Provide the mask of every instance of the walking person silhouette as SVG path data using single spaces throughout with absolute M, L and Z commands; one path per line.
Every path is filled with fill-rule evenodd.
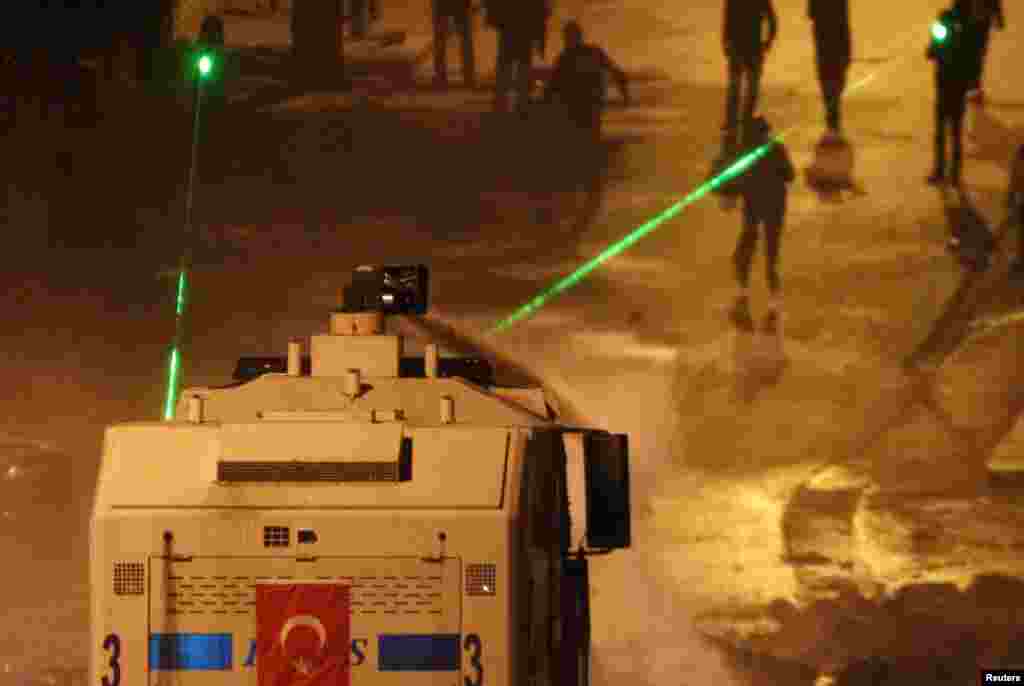
M 749 122 L 757 108 L 760 91 L 760 84 L 765 56 L 772 46 L 777 35 L 778 23 L 772 0 L 725 0 L 722 33 L 723 50 L 727 60 L 729 81 L 726 106 L 725 137 L 726 147 L 734 146 L 739 140 L 739 115 L 742 108 L 743 123 Z M 741 89 L 746 91 L 741 108 Z M 767 38 L 763 33 L 767 23 Z
M 927 58 L 935 63 L 935 160 L 933 172 L 927 179 L 928 184 L 939 185 L 948 179 L 954 187 L 960 186 L 963 154 L 963 127 L 967 93 L 980 76 L 982 55 L 981 30 L 971 11 L 973 0 L 955 0 L 953 6 L 941 13 L 932 28 L 932 37 L 926 52 Z M 952 160 L 948 169 L 946 163 L 946 140 L 947 130 L 952 136 Z
M 817 71 L 823 99 L 828 137 L 839 138 L 841 133 L 840 100 L 846 85 L 847 73 L 851 58 L 851 42 L 848 0 L 808 0 L 808 17 L 812 21 L 816 52 Z
M 785 219 L 788 186 L 795 178 L 795 170 L 787 149 L 780 140 L 772 142 L 772 128 L 762 116 L 752 120 L 745 140 L 744 151 L 752 151 L 771 143 L 767 153 L 755 162 L 740 180 L 740 192 L 743 202 L 743 226 L 733 257 L 733 261 L 739 292 L 730 313 L 730 319 L 740 330 L 751 330 L 753 326 L 749 301 L 750 275 L 754 254 L 763 227 L 764 247 L 769 298 L 766 329 L 773 332 L 778 325 L 779 319 L 781 288 L 778 266 L 781 235 Z

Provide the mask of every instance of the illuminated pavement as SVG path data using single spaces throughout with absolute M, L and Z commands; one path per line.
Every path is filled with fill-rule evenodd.
M 800 683 L 868 656 L 922 656 L 955 639 L 922 629 L 946 625 L 977 631 L 994 645 L 990 656 L 956 655 L 959 665 L 977 659 L 999 667 L 1018 615 L 983 612 L 992 583 L 970 586 L 980 572 L 1019 574 L 1020 513 L 1012 498 L 983 489 L 985 458 L 1013 461 L 1019 381 L 1018 334 L 1012 325 L 948 354 L 969 317 L 1017 308 L 1022 298 L 1000 286 L 1004 254 L 988 277 L 970 281 L 944 248 L 949 230 L 941 196 L 922 184 L 930 164 L 930 71 L 921 54 L 936 2 L 867 0 L 854 5 L 855 62 L 850 80 L 869 79 L 845 104 L 860 194 L 824 200 L 800 178 L 794 185 L 782 251 L 785 310 L 782 337 L 737 335 L 724 318 L 734 292 L 729 261 L 740 220 L 706 197 L 489 344 L 546 380 L 585 421 L 631 435 L 636 484 L 637 543 L 634 551 L 593 561 L 596 686 L 608 683 Z M 285 350 L 288 337 L 320 331 L 351 266 L 368 262 L 426 261 L 433 267 L 435 314 L 477 338 L 515 308 L 699 185 L 714 156 L 724 97 L 718 2 L 707 1 L 680 16 L 679 3 L 591 3 L 580 14 L 593 37 L 634 75 L 635 109 L 609 111 L 608 136 L 613 142 L 596 220 L 581 224 L 588 197 L 563 191 L 554 198 L 557 229 L 536 225 L 532 204 L 547 198 L 524 153 L 500 143 L 515 127 L 484 115 L 487 93 L 297 96 L 278 104 L 274 119 L 222 135 L 196 211 L 206 218 L 194 282 L 192 337 L 185 359 L 186 384 L 222 383 L 239 355 Z M 8 325 L 0 329 L 12 362 L 0 403 L 0 431 L 68 458 L 77 495 L 71 508 L 41 510 L 37 527 L 5 532 L 33 566 L 5 569 L 1 651 L 32 663 L 62 651 L 70 665 L 85 657 L 85 525 L 103 424 L 156 416 L 162 404 L 165 351 L 173 330 L 173 283 L 154 276 L 176 265 L 179 204 L 153 188 L 182 181 L 175 169 L 135 178 L 154 153 L 140 145 L 101 161 L 111 138 L 81 144 L 95 153 L 69 181 L 47 175 L 57 154 L 44 144 L 8 182 L 8 235 L 25 247 L 0 294 Z M 780 42 L 767 67 L 763 110 L 779 129 L 808 122 L 785 139 L 800 172 L 810 165 L 821 119 L 803 0 L 779 1 Z M 1019 139 L 1024 117 L 1011 89 L 1021 17 L 1009 15 L 1010 31 L 992 37 L 990 119 L 983 120 L 981 148 L 965 167 L 968 192 L 979 213 L 995 226 L 1001 219 L 1009 134 Z M 54 530 L 74 532 L 66 563 L 39 544 Z M 905 375 L 899 364 L 916 349 L 922 362 L 943 362 L 923 379 Z M 762 262 L 755 261 L 754 315 L 763 314 Z M 45 221 L 72 249 L 45 252 Z M 44 187 L 64 198 L 48 207 L 34 194 Z M 893 496 L 908 489 L 949 490 L 957 494 Z M 493 37 L 481 43 L 481 64 L 493 63 Z M 1003 608 L 1015 608 L 1016 586 L 1005 583 Z M 914 588 L 930 589 L 931 605 L 914 597 Z M 711 650 L 701 635 L 722 640 L 723 651 Z M 443 161 L 469 167 L 441 175 Z M 260 141 L 281 145 L 269 159 Z M 582 3 L 564 3 L 563 17 Z

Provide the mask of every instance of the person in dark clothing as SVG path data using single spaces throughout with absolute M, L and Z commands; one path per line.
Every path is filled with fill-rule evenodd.
M 507 111 L 507 100 L 510 89 L 516 91 L 517 109 L 523 113 L 530 97 L 532 82 L 532 62 L 535 50 L 542 54 L 546 40 L 547 22 L 551 13 L 549 0 L 485 0 L 486 22 L 498 31 L 498 49 L 496 74 L 495 110 Z
M 448 86 L 447 62 L 447 43 L 452 24 L 461 38 L 462 53 L 463 81 L 470 88 L 475 87 L 476 81 L 473 35 L 473 10 L 471 0 L 432 0 L 434 47 L 434 83 L 442 88 Z
M 980 30 L 980 65 L 978 74 L 971 86 L 969 97 L 975 102 L 984 103 L 984 98 L 982 83 L 983 75 L 988 49 L 990 33 L 993 23 L 999 31 L 1005 29 L 1005 18 L 1001 0 L 973 0 L 973 13 Z
M 1020 145 L 1018 149 L 1011 168 L 1008 196 L 1008 210 L 1011 222 L 1015 222 L 1017 226 L 1018 247 L 1016 256 L 1011 265 L 1011 274 L 1017 278 L 1024 277 L 1024 145 Z
M 13 49 L 7 49 L 5 45 L 0 50 L 0 106 L 3 106 L 0 110 L 4 118 L 0 123 L 9 125 L 14 123 L 16 118 L 18 90 L 16 86 L 17 82 L 16 60 L 17 54 Z M 3 132 L 3 126 L 0 126 L 0 132 Z
M 618 87 L 628 107 L 629 99 L 628 81 L 625 72 L 612 61 L 603 49 L 595 45 L 585 43 L 582 29 L 577 21 L 568 21 L 563 29 L 564 49 L 557 59 L 544 95 L 545 102 L 557 101 L 564 106 L 569 119 L 579 131 L 595 141 L 600 139 L 602 118 L 607 96 L 607 80 L 608 74 L 615 78 Z
M 726 144 L 736 144 L 738 136 L 741 82 L 746 81 L 746 98 L 742 108 L 744 122 L 750 121 L 757 108 L 764 57 L 776 38 L 778 23 L 772 0 L 725 0 L 722 37 L 724 54 L 727 58 L 729 81 L 726 110 Z M 767 39 L 764 35 L 765 22 L 768 28 Z
M 926 53 L 927 58 L 935 62 L 936 109 L 935 162 L 933 173 L 927 179 L 929 184 L 938 185 L 948 178 L 954 186 L 960 185 L 963 151 L 963 126 L 967 93 L 980 71 L 981 50 L 980 45 L 980 31 L 970 12 L 970 0 L 956 0 L 951 8 L 942 12 L 933 27 L 932 38 Z M 952 162 L 947 178 L 946 157 L 946 138 L 947 128 L 952 136 Z
M 99 44 L 97 14 L 97 8 L 64 6 L 44 10 L 41 27 L 43 33 L 37 37 L 44 41 L 35 56 L 38 61 L 39 74 L 42 79 L 41 117 L 46 120 L 51 105 L 59 103 L 64 107 L 65 125 L 70 125 L 74 120 L 76 114 L 85 114 L 94 98 L 94 80 L 90 78 L 92 72 L 85 68 L 81 60 L 84 52 L 91 40 Z
M 589 225 L 600 211 L 609 162 L 609 149 L 601 140 L 602 117 L 606 103 L 609 77 L 614 79 L 625 103 L 629 104 L 628 80 L 624 71 L 616 65 L 602 48 L 585 42 L 583 32 L 578 22 L 569 20 L 563 28 L 563 49 L 557 58 L 543 94 L 543 102 L 556 104 L 549 131 L 551 144 L 557 148 L 557 153 L 547 155 L 544 172 L 553 175 L 549 189 L 559 189 L 559 193 L 541 192 L 542 203 L 546 205 L 540 216 L 551 216 L 561 190 L 570 185 L 574 201 L 582 192 L 583 204 L 571 213 L 576 217 L 571 223 L 577 230 Z
M 781 285 L 778 270 L 779 246 L 786 211 L 787 185 L 795 179 L 795 169 L 787 150 L 781 141 L 775 141 L 766 154 L 755 162 L 744 174 L 740 186 L 743 203 L 743 229 L 733 256 L 733 262 L 740 291 L 730 315 L 733 322 L 743 330 L 752 327 L 748 295 L 751 267 L 759 236 L 759 227 L 763 226 L 764 234 L 767 280 L 770 294 L 768 323 L 771 328 L 777 324 Z M 753 151 L 772 140 L 772 129 L 763 117 L 756 117 L 752 122 L 744 138 L 744 150 Z
M 826 115 L 826 124 L 830 134 L 838 135 L 840 131 L 840 100 L 846 84 L 847 72 L 851 59 L 851 45 L 848 0 L 808 0 L 808 17 L 812 21 L 816 50 L 817 69 Z
M 48 52 L 48 77 L 51 81 L 46 90 L 48 102 L 44 104 L 44 109 L 55 102 L 60 102 L 64 109 L 65 125 L 70 125 L 77 114 L 85 114 L 87 100 L 89 96 L 89 89 L 87 83 L 87 71 L 82 64 L 79 46 L 70 42 L 63 44 L 55 44 Z
M 224 48 L 225 38 L 224 20 L 218 15 L 207 15 L 202 21 L 198 38 L 197 53 L 213 53 L 215 77 L 207 80 L 203 88 L 205 105 L 212 109 L 221 109 L 225 103 L 225 71 L 227 67 L 227 54 Z
M 349 4 L 351 28 L 351 33 L 354 38 L 362 38 L 366 36 L 370 23 L 377 20 L 379 13 L 378 0 L 350 0 Z
M 362 38 L 366 35 L 368 28 L 366 0 L 349 0 L 346 8 L 350 17 L 348 18 L 352 38 Z
M 136 72 L 138 80 L 150 83 L 156 76 L 157 58 L 161 48 L 169 46 L 173 40 L 174 3 L 170 0 L 159 0 L 155 2 L 140 3 L 133 11 L 137 14 L 138 28 L 132 37 L 136 52 Z

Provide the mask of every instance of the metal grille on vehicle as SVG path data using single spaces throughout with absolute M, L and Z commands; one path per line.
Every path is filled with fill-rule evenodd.
M 392 482 L 399 481 L 399 462 L 362 462 L 354 463 L 332 462 L 299 462 L 285 463 L 239 462 L 219 462 L 217 466 L 217 480 L 227 482 Z
M 478 563 L 474 564 L 467 564 L 465 577 L 466 587 L 466 594 L 470 596 L 492 596 L 496 594 L 496 565 L 493 563 Z
M 145 591 L 145 567 L 143 562 L 115 562 L 114 567 L 113 582 L 115 595 L 143 595 Z
M 350 615 L 443 615 L 443 589 L 442 576 L 315 576 L 318 581 L 336 580 L 351 585 Z M 286 581 L 294 578 L 287 576 L 169 576 L 166 609 L 169 614 L 186 615 L 214 614 L 255 615 L 255 584 L 273 581 Z
M 290 534 L 289 527 L 273 526 L 265 526 L 263 530 L 263 541 L 264 547 L 287 547 L 290 543 Z

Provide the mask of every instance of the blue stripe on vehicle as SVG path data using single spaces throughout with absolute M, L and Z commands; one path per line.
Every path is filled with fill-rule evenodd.
M 378 637 L 379 671 L 458 671 L 460 667 L 460 634 L 385 634 Z
M 149 648 L 149 670 L 232 670 L 232 634 L 189 634 L 151 634 Z

